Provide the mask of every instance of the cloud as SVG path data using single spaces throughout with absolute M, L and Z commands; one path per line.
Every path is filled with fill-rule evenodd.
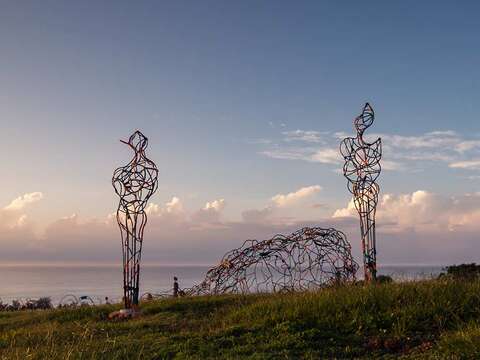
M 436 148 L 457 145 L 461 140 L 459 136 L 456 132 L 451 130 L 442 131 L 433 131 L 417 136 L 407 136 L 392 134 L 375 134 L 367 135 L 367 138 L 375 139 L 379 137 L 391 146 L 399 148 L 409 149 Z
M 311 143 L 321 143 L 325 142 L 324 135 L 328 134 L 329 133 L 315 131 L 295 130 L 293 131 L 286 131 L 282 133 L 285 137 L 285 141 L 290 142 L 295 141 L 299 141 Z
M 32 227 L 32 225 L 29 221 L 27 214 L 25 212 L 31 205 L 38 202 L 43 199 L 43 194 L 40 192 L 34 192 L 30 193 L 27 193 L 18 197 L 13 200 L 6 206 L 0 209 L 0 230 L 5 231 L 6 229 L 23 228 Z
M 171 201 L 166 203 L 166 212 L 169 213 L 176 213 L 174 214 L 182 213 L 183 211 L 183 205 L 179 198 L 174 196 L 171 200 Z
M 270 139 L 263 138 L 259 138 L 257 139 L 244 139 L 245 143 L 253 145 L 268 145 L 272 143 L 272 140 Z
M 329 148 L 325 148 L 317 151 L 311 156 L 311 161 L 316 162 L 327 164 L 337 164 L 342 163 L 342 159 L 339 153 L 338 149 Z
M 181 201 L 177 196 L 173 196 L 171 200 L 164 205 L 163 207 L 159 205 L 154 203 L 150 203 L 145 210 L 148 215 L 158 216 L 170 214 L 175 215 L 179 215 L 184 213 L 183 205 Z
M 449 164 L 449 167 L 452 168 L 464 169 L 471 170 L 479 170 L 480 168 L 480 160 L 466 160 L 468 161 L 463 161 L 453 162 Z
M 304 187 L 294 192 L 286 194 L 277 194 L 271 199 L 276 206 L 281 207 L 285 207 L 296 203 L 302 199 L 308 198 L 317 193 L 322 189 L 320 185 L 314 185 L 312 186 Z
M 156 215 L 151 215 L 145 231 L 144 258 L 146 262 L 213 264 L 219 260 L 224 252 L 239 246 L 247 239 L 266 239 L 278 233 L 288 234 L 304 226 L 334 227 L 346 233 L 356 256 L 360 256 L 360 244 L 358 216 L 351 201 L 346 208 L 335 211 L 333 217 L 320 219 L 314 222 L 305 220 L 280 217 L 281 208 L 274 202 L 261 209 L 243 211 L 241 221 L 231 221 L 209 215 L 221 213 L 225 206 L 225 201 L 217 200 L 210 201 L 189 216 L 190 212 L 183 208 L 183 215 L 168 212 L 166 204 L 162 205 Z M 386 194 L 381 197 L 377 215 L 377 236 L 378 258 L 380 263 L 450 263 L 473 260 L 480 255 L 477 237 L 480 227 L 480 194 L 467 194 L 455 196 L 447 196 L 424 190 L 418 190 L 407 194 Z M 9 232 L 10 239 L 15 238 L 16 243 L 9 241 L 4 253 L 0 257 L 12 259 L 26 259 L 30 258 L 54 260 L 115 261 L 120 259 L 119 233 L 116 224 L 93 219 L 82 221 L 77 215 L 57 220 L 49 226 L 43 239 L 34 239 L 26 232 L 21 233 L 30 239 L 26 241 L 14 236 L 15 232 Z M 283 194 L 282 199 L 294 199 L 290 194 Z M 290 193 L 310 193 L 301 190 Z M 6 235 L 1 234 L 3 244 Z
M 417 225 L 433 224 L 439 219 L 440 213 L 448 202 L 440 196 L 434 194 L 423 190 L 419 190 L 409 194 L 401 194 L 397 195 L 391 194 L 384 194 L 381 198 L 377 206 L 377 219 L 379 223 L 382 222 L 390 224 L 394 224 L 398 227 L 409 228 L 414 227 Z M 359 217 L 352 198 L 346 207 L 335 211 L 333 215 L 334 218 L 343 217 Z M 438 225 L 444 225 L 440 221 Z
M 192 222 L 204 224 L 206 223 L 210 224 L 215 223 L 219 223 L 221 214 L 226 205 L 225 199 L 220 199 L 209 202 L 207 202 L 204 207 L 196 212 L 192 216 Z
M 406 169 L 405 165 L 400 162 L 388 160 L 382 160 L 381 163 L 382 169 L 389 171 L 402 171 L 406 170 Z
M 254 209 L 247 210 L 242 212 L 242 218 L 244 222 L 249 223 L 262 223 L 266 221 L 272 214 L 274 210 L 272 206 L 268 206 L 260 210 Z
M 261 154 L 268 157 L 275 159 L 288 160 L 295 160 L 312 161 L 312 154 L 308 150 L 300 148 L 292 148 L 288 149 L 274 149 L 262 151 Z
M 332 216 L 334 218 L 354 217 L 358 216 L 357 213 L 354 202 L 352 198 L 347 205 L 347 207 L 335 210 Z
M 207 202 L 204 208 L 202 209 L 207 211 L 212 210 L 218 212 L 224 209 L 225 205 L 225 200 L 223 199 L 218 199 L 220 200 L 215 200 L 211 202 Z
M 278 194 L 270 198 L 270 203 L 260 209 L 249 209 L 242 212 L 242 222 L 255 224 L 266 223 L 281 225 L 279 224 L 293 224 L 300 220 L 298 218 L 300 212 L 304 215 L 308 214 L 308 210 L 312 209 L 325 208 L 325 205 L 319 203 L 308 206 L 299 206 L 301 205 L 305 205 L 305 201 L 314 197 L 314 195 L 323 189 L 320 185 L 312 185 L 303 187 L 293 192 L 285 194 Z
M 0 243 L 2 247 L 2 251 L 0 255 L 0 260 L 10 262 L 16 259 L 28 257 L 33 258 L 35 256 L 35 249 L 38 245 L 39 241 L 38 233 L 35 227 L 35 223 L 31 221 L 26 213 L 33 204 L 39 202 L 43 197 L 42 193 L 38 192 L 32 192 L 20 196 L 13 200 L 6 206 L 0 209 Z
M 458 152 L 463 153 L 467 151 L 474 150 L 472 149 L 480 148 L 480 140 L 464 140 L 466 141 L 461 141 L 457 144 L 455 146 L 455 150 Z
M 429 164 L 445 164 L 452 169 L 462 169 L 480 170 L 480 139 L 465 137 L 452 130 L 436 130 L 417 135 L 405 135 L 382 133 L 365 133 L 365 139 L 370 142 L 382 137 L 383 153 L 381 164 L 386 171 L 417 171 Z M 313 130 L 304 130 L 298 129 L 293 131 L 285 131 L 280 134 L 284 137 L 276 141 L 271 139 L 258 145 L 264 147 L 259 153 L 270 158 L 288 160 L 298 160 L 331 165 L 341 164 L 343 160 L 339 153 L 338 147 L 341 139 L 355 135 L 342 132 L 321 132 Z
M 480 229 L 480 193 L 468 194 L 453 196 L 446 196 L 423 190 L 418 190 L 414 192 L 406 194 L 386 194 L 382 196 L 377 207 L 377 222 L 383 228 L 379 231 L 388 232 L 400 232 L 408 230 L 413 230 L 423 232 L 436 232 L 462 230 Z M 332 216 L 334 218 L 353 217 L 357 219 L 358 215 L 352 198 L 345 208 L 337 209 Z
M 476 261 L 480 255 L 480 247 L 478 243 L 478 234 L 480 230 L 480 193 L 451 196 L 439 194 L 424 190 L 420 190 L 405 194 L 386 194 L 382 196 L 377 209 L 377 246 L 379 263 L 420 263 L 447 264 Z M 358 222 L 358 215 L 351 200 L 346 207 L 335 211 L 331 220 L 336 221 L 342 220 L 342 230 L 346 232 L 353 246 L 360 247 L 360 232 Z
M 263 151 L 262 154 L 268 157 L 276 159 L 293 160 L 300 160 L 317 163 L 328 164 L 338 164 L 342 162 L 340 154 L 336 148 L 322 148 L 318 149 L 314 148 L 289 148 L 287 149 L 275 149 Z
M 28 205 L 39 201 L 43 198 L 43 194 L 40 192 L 34 192 L 30 193 L 27 193 L 14 199 L 10 204 L 5 207 L 4 206 L 4 210 L 21 210 L 27 206 Z
M 268 237 L 277 232 L 293 231 L 297 225 L 302 227 L 304 222 L 277 213 L 275 217 L 269 218 L 273 208 L 280 209 L 273 201 L 263 210 L 244 211 L 242 221 L 230 221 L 223 219 L 223 212 L 227 203 L 225 199 L 221 198 L 208 201 L 197 211 L 188 211 L 179 197 L 174 196 L 163 204 L 150 203 L 146 210 L 148 214 L 148 223 L 145 229 L 145 236 L 143 260 L 153 262 L 161 261 L 167 263 L 189 262 L 194 263 L 214 263 L 221 257 L 222 253 L 241 244 L 247 238 Z M 108 214 L 103 218 L 84 219 L 76 214 L 65 216 L 48 224 L 41 234 L 34 233 L 29 226 L 23 225 L 27 219 L 23 211 L 8 210 L 13 215 L 6 226 L 1 227 L 0 242 L 3 246 L 0 261 L 31 262 L 29 261 L 64 262 L 74 261 L 83 262 L 121 261 L 121 254 L 119 242 L 120 235 L 116 220 L 116 213 Z M 279 194 L 277 200 L 284 208 L 304 199 L 317 190 L 319 186 L 313 186 L 300 189 L 290 194 Z
M 220 259 L 224 252 L 239 246 L 247 239 L 266 239 L 278 233 L 288 234 L 304 226 L 333 227 L 346 233 L 356 256 L 360 256 L 360 239 L 358 217 L 352 200 L 344 207 L 333 211 L 333 215 L 312 221 L 306 220 L 301 210 L 309 210 L 317 214 L 315 196 L 321 189 L 320 185 L 305 186 L 290 193 L 278 194 L 269 199 L 263 208 L 243 211 L 241 220 L 226 220 L 223 213 L 227 203 L 223 198 L 208 201 L 200 208 L 191 210 L 176 196 L 162 204 L 151 203 L 148 208 L 149 216 L 145 232 L 143 258 L 146 262 L 208 264 L 213 264 Z M 480 256 L 478 237 L 480 230 L 480 192 L 451 196 L 437 194 L 427 190 L 418 190 L 410 193 L 382 195 L 379 201 L 377 216 L 377 236 L 378 258 L 380 263 L 451 263 L 465 261 L 473 261 Z M 35 201 L 27 202 L 20 210 L 0 210 L 0 242 L 2 246 L 0 261 L 28 262 L 32 261 L 59 262 L 75 261 L 82 262 L 121 262 L 120 233 L 113 214 L 101 218 L 85 219 L 78 215 L 66 216 L 48 224 L 41 237 L 34 231 L 26 214 Z
M 379 206 L 378 216 L 384 223 L 391 224 L 390 228 L 395 231 L 399 231 L 410 228 L 421 229 L 425 230 L 434 229 L 447 228 L 448 226 L 443 218 L 443 215 L 450 204 L 451 200 L 423 190 L 419 190 L 409 194 L 405 194 L 397 195 L 387 194 L 383 196 Z

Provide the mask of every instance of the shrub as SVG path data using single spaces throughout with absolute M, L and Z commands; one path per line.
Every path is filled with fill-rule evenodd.
M 479 277 L 480 273 L 480 266 L 475 263 L 469 263 L 471 264 L 466 264 L 454 265 L 446 267 L 447 272 L 446 275 L 451 277 L 455 279 L 465 279 L 469 280 L 474 279 Z
M 392 277 L 391 277 L 387 275 L 378 275 L 376 279 L 377 283 L 391 283 L 393 281 Z
M 38 309 L 52 309 L 53 307 L 51 301 L 52 300 L 48 297 L 41 297 L 36 301 L 36 305 L 35 308 Z

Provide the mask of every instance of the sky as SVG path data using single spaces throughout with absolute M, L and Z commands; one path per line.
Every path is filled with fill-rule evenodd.
M 240 246 L 245 239 L 262 239 L 308 226 L 334 227 L 346 233 L 357 257 L 360 245 L 358 221 L 341 171 L 342 159 L 337 148 L 342 138 L 353 134 L 352 122 L 367 101 L 375 108 L 376 121 L 366 134 L 373 139 L 381 136 L 384 147 L 378 213 L 378 261 L 382 264 L 447 264 L 478 260 L 480 253 L 480 129 L 476 106 L 480 99 L 479 3 L 442 1 L 355 2 L 311 1 L 200 1 L 92 1 L 73 2 L 47 1 L 1 1 L 0 24 L 0 153 L 1 175 L 0 210 L 0 263 L 120 262 L 120 235 L 113 216 L 118 202 L 110 181 L 114 169 L 130 161 L 131 151 L 120 142 L 138 128 L 150 139 L 147 154 L 160 168 L 158 192 L 150 199 L 143 260 L 163 264 L 214 264 L 229 249 Z

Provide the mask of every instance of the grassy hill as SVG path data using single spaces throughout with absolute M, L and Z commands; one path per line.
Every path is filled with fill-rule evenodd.
M 370 358 L 374 357 L 393 358 L 480 358 L 480 281 L 466 281 L 436 280 L 415 283 L 387 284 L 372 286 L 350 286 L 310 293 L 264 295 L 204 297 L 165 300 L 142 304 L 142 317 L 127 321 L 109 321 L 106 316 L 119 306 L 106 306 L 38 311 L 0 312 L 0 357 L 4 359 L 126 359 L 181 358 L 203 359 L 214 358 L 307 358 Z

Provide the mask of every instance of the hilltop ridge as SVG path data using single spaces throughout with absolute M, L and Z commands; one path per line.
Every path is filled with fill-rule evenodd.
M 321 358 L 401 358 L 412 359 L 435 358 L 478 358 L 480 354 L 480 281 L 457 281 L 443 279 L 417 282 L 368 285 L 354 285 L 313 292 L 283 294 L 207 296 L 154 301 L 142 304 L 142 316 L 134 320 L 113 322 L 107 319 L 109 312 L 118 309 L 120 305 L 0 313 L 0 353 L 2 359 L 137 359 L 166 359 L 253 358 L 257 359 L 290 358 L 316 359 Z

